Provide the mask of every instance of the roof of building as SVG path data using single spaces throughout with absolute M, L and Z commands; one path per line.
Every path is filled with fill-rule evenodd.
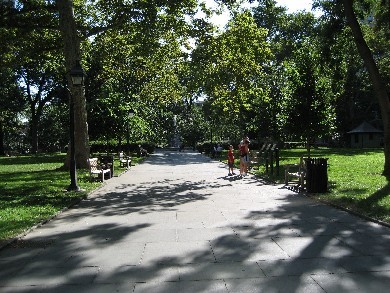
M 367 122 L 365 120 L 364 122 L 359 125 L 359 126 L 352 130 L 348 132 L 348 134 L 361 133 L 382 133 L 383 131 L 376 128 Z

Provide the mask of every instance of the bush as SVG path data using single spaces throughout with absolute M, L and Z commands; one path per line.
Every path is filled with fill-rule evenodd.
M 138 142 L 130 143 L 129 146 L 125 143 L 120 146 L 119 145 L 117 141 L 110 141 L 106 142 L 98 141 L 94 141 L 90 143 L 90 152 L 93 153 L 118 153 L 122 151 L 126 152 L 127 153 L 137 153 L 139 149 L 139 145 L 140 145 L 150 153 L 153 153 L 156 147 L 155 143 L 151 142 L 146 142 L 142 141 Z

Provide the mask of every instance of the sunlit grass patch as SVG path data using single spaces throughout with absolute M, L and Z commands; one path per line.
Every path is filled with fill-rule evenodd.
M 70 176 L 68 171 L 61 168 L 65 160 L 65 154 L 57 154 L 53 155 L 22 156 L 16 157 L 0 157 L 0 240 L 11 238 L 54 215 L 61 210 L 71 205 L 87 195 L 87 193 L 99 187 L 102 183 L 97 181 L 90 181 L 89 170 L 77 170 L 78 184 L 84 190 L 81 192 L 67 192 L 66 189 L 70 184 Z M 119 162 L 117 159 L 115 166 L 115 175 L 122 173 L 126 169 L 119 167 Z M 133 164 L 139 163 L 143 158 L 133 158 Z

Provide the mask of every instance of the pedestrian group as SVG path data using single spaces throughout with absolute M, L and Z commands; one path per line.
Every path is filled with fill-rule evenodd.
M 250 141 L 248 137 L 246 136 L 245 135 L 238 146 L 238 148 L 240 156 L 240 172 L 239 177 L 247 176 L 248 170 L 248 166 L 250 161 L 249 154 L 249 147 Z M 229 171 L 228 176 L 232 176 L 237 174 L 234 173 L 234 163 L 235 159 L 234 154 L 234 149 L 232 145 L 229 146 L 228 155 L 228 163 Z

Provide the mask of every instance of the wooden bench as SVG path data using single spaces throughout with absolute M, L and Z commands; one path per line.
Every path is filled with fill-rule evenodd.
M 254 169 L 255 167 L 259 168 L 261 166 L 259 165 L 264 165 L 266 174 L 273 174 L 274 170 L 274 162 L 275 164 L 277 176 L 279 173 L 279 151 L 276 143 L 264 143 L 260 150 L 256 152 L 257 151 L 251 151 L 250 158 L 250 163 L 249 165 L 250 169 Z
M 296 183 L 297 188 L 305 188 L 306 174 L 307 173 L 306 162 L 307 157 L 301 156 L 299 164 L 289 164 L 285 165 L 285 185 L 289 185 L 290 181 L 292 183 Z
M 254 151 L 250 151 L 249 155 L 250 161 L 248 165 L 248 169 L 249 171 L 256 168 L 257 166 L 258 168 L 259 163 L 259 159 L 258 155 L 259 153 Z
M 112 155 L 108 155 L 108 154 L 106 155 L 101 155 L 98 157 L 98 161 L 102 169 L 110 169 L 110 174 L 109 178 L 112 178 L 114 174 L 114 156 Z
M 104 182 L 105 177 L 107 174 L 108 178 L 111 178 L 111 170 L 109 169 L 104 169 L 102 165 L 99 163 L 98 158 L 91 158 L 88 160 L 90 175 L 91 181 L 95 175 L 97 178 L 101 178 L 102 182 Z
M 263 154 L 263 158 L 265 161 L 265 165 L 266 173 L 272 175 L 274 171 L 274 165 L 275 163 L 276 171 L 277 176 L 279 173 L 279 150 L 276 143 L 272 143 L 274 144 L 270 144 L 264 152 Z
M 263 160 L 263 155 L 265 150 L 271 147 L 270 144 L 264 143 L 259 151 L 254 150 L 250 151 L 250 162 L 248 167 L 249 171 L 251 169 L 255 169 L 257 166 L 257 170 L 259 167 Z
M 119 155 L 119 161 L 120 167 L 126 167 L 128 170 L 131 166 L 131 157 L 127 156 L 122 152 L 120 152 Z

